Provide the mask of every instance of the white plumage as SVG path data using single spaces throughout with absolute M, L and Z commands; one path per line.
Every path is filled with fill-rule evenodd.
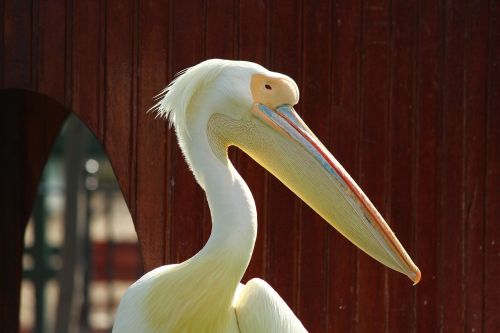
M 175 128 L 178 140 L 187 162 L 201 187 L 205 190 L 212 217 L 212 234 L 203 249 L 190 259 L 179 264 L 163 266 L 146 274 L 128 289 L 119 306 L 113 331 L 117 333 L 140 332 L 242 332 L 306 332 L 300 321 L 274 290 L 263 280 L 253 279 L 243 286 L 240 281 L 249 263 L 256 239 L 257 217 L 255 203 L 248 187 L 227 157 L 227 147 L 235 144 L 273 173 L 337 229 L 376 259 L 418 281 L 420 273 L 378 213 L 345 171 L 294 112 L 292 106 L 298 102 L 298 89 L 293 80 L 282 74 L 274 73 L 254 63 L 212 59 L 188 69 L 162 92 L 160 101 L 154 108 L 160 116 L 169 118 Z

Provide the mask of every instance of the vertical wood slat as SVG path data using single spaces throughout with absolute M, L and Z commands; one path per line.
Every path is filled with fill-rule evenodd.
M 384 217 L 386 213 L 387 187 L 388 177 L 387 162 L 390 158 L 390 154 L 387 150 L 389 143 L 388 108 L 389 38 L 390 31 L 389 20 L 389 2 L 384 0 L 363 3 L 362 12 L 362 28 L 361 103 L 362 110 L 360 128 L 361 141 L 360 146 L 360 166 L 359 185 Z M 386 327 L 387 296 L 385 268 L 365 254 L 358 251 L 358 261 L 359 269 L 358 273 L 357 318 L 357 330 L 364 332 L 383 332 Z
M 438 249 L 438 189 L 439 175 L 437 171 L 439 156 L 437 151 L 439 126 L 439 113 L 441 101 L 442 70 L 441 66 L 444 61 L 442 50 L 442 30 L 441 23 L 443 11 L 440 4 L 434 1 L 420 0 L 418 9 L 417 56 L 417 100 L 418 104 L 416 122 L 416 190 L 415 223 L 416 261 L 423 275 L 422 281 L 416 288 L 416 332 L 432 332 L 439 331 L 440 326 L 439 317 L 438 281 L 438 268 L 439 264 L 437 259 Z
M 222 0 L 207 0 L 206 17 L 205 56 L 207 59 L 211 58 L 234 59 L 235 25 L 235 19 L 234 15 L 235 11 L 235 1 L 230 2 Z
M 177 141 L 173 139 L 174 145 L 170 159 L 172 171 L 170 182 L 171 190 L 171 209 L 173 220 L 171 226 L 171 256 L 172 262 L 181 262 L 191 257 L 201 248 L 202 237 L 204 194 L 195 181 L 191 173 L 186 166 L 184 159 L 177 145 Z M 183 69 L 194 65 L 203 60 L 204 36 L 203 32 L 205 24 L 204 19 L 204 5 L 200 7 L 200 2 L 195 1 L 174 2 L 172 15 L 174 20 L 172 40 L 174 47 L 172 56 L 173 72 L 176 73 Z
M 181 157 L 175 141 L 165 122 L 143 112 L 151 106 L 151 97 L 169 82 L 172 73 L 210 57 L 241 58 L 256 61 L 296 79 L 304 96 L 297 109 L 385 215 L 410 254 L 415 247 L 415 258 L 423 273 L 422 283 L 412 289 L 404 277 L 380 267 L 327 227 L 274 178 L 266 184 L 266 171 L 242 155 L 236 164 L 252 190 L 259 209 L 259 236 L 251 265 L 244 279 L 264 276 L 298 314 L 310 331 L 321 331 L 326 322 L 329 332 L 362 330 L 431 332 L 460 330 L 493 331 L 500 325 L 497 312 L 500 289 L 494 277 L 498 275 L 498 167 L 498 97 L 499 9 L 495 2 L 404 1 L 334 1 L 327 10 L 329 3 L 289 2 L 236 0 L 227 7 L 220 1 L 163 3 L 131 0 L 124 2 L 76 1 L 54 2 L 1 0 L 2 87 L 12 86 L 36 90 L 68 104 L 105 143 L 136 219 L 147 271 L 161 263 L 182 261 L 200 249 L 209 229 L 201 230 L 201 221 L 208 222 L 208 211 L 199 210 L 206 201 Z M 319 105 L 327 105 L 331 98 L 331 122 L 321 123 Z M 327 79 L 331 62 L 332 87 L 314 87 L 315 80 Z M 359 278 L 354 261 L 359 255 Z M 284 240 L 283 232 L 292 237 Z
M 167 234 L 167 210 L 171 208 L 166 204 L 167 200 L 166 186 L 167 182 L 167 165 L 169 156 L 166 156 L 168 136 L 167 122 L 155 118 L 154 114 L 147 114 L 146 111 L 153 106 L 152 96 L 156 95 L 164 88 L 168 81 L 168 60 L 169 48 L 168 44 L 169 28 L 169 4 L 157 2 L 142 2 L 140 9 L 139 64 L 138 73 L 139 77 L 138 88 L 137 127 L 137 152 L 136 156 L 137 166 L 137 193 L 136 202 L 137 212 L 135 222 L 139 237 L 145 270 L 148 271 L 171 260 L 167 255 L 167 248 L 170 244 L 161 236 Z
M 463 148 L 465 100 L 464 81 L 465 6 L 461 3 L 445 2 L 444 31 L 445 35 L 444 54 L 446 61 L 443 67 L 443 95 L 441 117 L 442 125 L 440 143 L 440 176 L 441 196 L 440 200 L 439 239 L 439 263 L 440 315 L 443 325 L 442 329 L 446 332 L 458 332 L 464 324 L 464 296 L 463 273 L 464 237 L 463 176 L 464 146 Z
M 298 284 L 298 273 L 299 265 L 297 256 L 299 248 L 299 202 L 295 195 L 283 186 L 276 178 L 269 176 L 267 185 L 268 193 L 266 211 L 268 222 L 268 259 L 268 282 L 280 295 L 292 309 L 296 310 L 297 306 Z M 286 73 L 300 83 L 300 75 L 299 70 L 301 62 L 300 56 L 301 50 L 300 17 L 301 1 L 272 1 L 270 5 L 271 18 L 270 37 L 271 57 L 269 66 L 271 70 Z
M 130 188 L 129 203 L 128 207 L 134 221 L 137 217 L 137 169 L 138 165 L 137 158 L 138 142 L 137 137 L 138 137 L 139 91 L 139 81 L 138 77 L 139 73 L 139 56 L 140 52 L 139 48 L 140 36 L 140 12 L 140 0 L 131 0 L 132 14 L 129 20 L 132 28 L 131 41 L 132 45 L 131 60 L 131 97 L 130 106 L 131 112 L 129 122 L 130 120 L 130 134 L 131 140 L 129 153 L 131 156 L 129 160 L 129 165 L 130 171 L 129 176 Z
M 104 89 L 103 74 L 101 64 L 103 55 L 101 31 L 104 24 L 101 13 L 104 12 L 103 2 L 96 0 L 92 1 L 75 1 L 73 11 L 66 14 L 74 17 L 74 24 L 72 32 L 73 37 L 72 68 L 72 103 L 71 108 L 102 142 L 102 134 L 100 130 L 100 117 L 103 107 L 102 100 L 104 93 Z
M 390 61 L 391 65 L 389 106 L 390 110 L 390 171 L 388 176 L 390 180 L 388 212 L 387 213 L 388 221 L 399 240 L 407 250 L 411 257 L 415 256 L 412 248 L 415 247 L 412 241 L 413 235 L 411 225 L 415 223 L 414 204 L 415 200 L 414 155 L 415 151 L 414 132 L 414 120 L 416 105 L 415 76 L 415 66 L 417 22 L 417 1 L 395 1 L 391 3 L 391 20 Z M 394 274 L 388 272 L 388 297 L 387 332 L 410 332 L 415 325 L 414 308 L 414 288 L 409 287 L 409 282 L 406 276 Z
M 32 0 L 4 0 L 3 7 L 4 20 L 3 35 L 3 53 L 4 69 L 3 86 L 6 88 L 14 88 L 31 89 L 33 84 L 32 79 L 32 66 L 31 62 L 32 52 Z
M 256 203 L 258 222 L 257 238 L 251 261 L 243 279 L 244 283 L 253 277 L 266 277 L 267 255 L 267 232 L 268 221 L 266 213 L 267 189 L 266 185 L 267 179 L 266 170 L 256 163 L 249 157 L 241 153 L 238 160 L 238 170 L 248 185 L 251 191 Z M 256 62 L 262 64 L 266 64 L 268 37 L 268 22 L 267 18 L 270 14 L 265 0 L 253 1 L 255 0 L 239 0 L 238 16 L 239 20 L 238 24 L 239 30 L 238 38 L 239 42 L 238 49 L 239 59 Z M 252 29 L 246 29 L 250 26 L 255 27 Z
M 66 48 L 66 5 L 63 1 L 52 0 L 50 1 L 39 1 L 39 11 L 38 16 L 39 26 L 38 41 L 39 39 L 38 65 L 36 69 L 38 81 L 37 91 L 52 97 L 63 104 L 65 103 L 66 85 L 66 60 L 64 56 Z
M 64 101 L 64 105 L 69 108 L 73 103 L 73 66 L 74 34 L 74 0 L 66 0 L 65 3 L 65 46 L 64 67 L 65 75 L 64 94 L 65 92 Z
M 236 27 L 234 14 L 236 10 L 235 5 L 235 1 L 230 2 L 222 0 L 207 0 L 205 14 L 206 25 L 205 29 L 204 46 L 204 57 L 207 59 L 213 58 L 230 59 L 234 59 Z M 210 211 L 206 200 L 204 200 L 203 210 L 204 214 L 203 219 L 203 244 L 207 241 L 210 235 L 211 229 L 211 220 Z M 234 157 L 234 151 L 229 151 L 229 157 L 233 159 L 233 164 L 238 164 Z M 225 38 L 220 38 L 222 34 Z
M 4 80 L 5 74 L 4 76 L 5 60 L 5 0 L 0 0 L 0 87 L 4 87 Z
M 304 6 L 302 29 L 302 79 L 299 83 L 301 87 L 301 102 L 297 110 L 303 115 L 303 119 L 322 142 L 329 147 L 330 101 L 329 95 L 330 91 L 330 84 L 328 74 L 330 70 L 331 47 L 328 47 L 330 39 L 331 11 L 329 2 L 324 2 L 315 6 Z M 326 265 L 326 256 L 317 257 L 318 253 L 324 254 L 327 249 L 326 238 L 327 224 L 320 216 L 306 205 L 302 204 L 300 220 L 300 241 L 299 264 L 298 305 L 297 314 L 309 331 L 314 332 L 320 332 L 325 330 L 326 318 L 327 295 L 325 291 Z M 316 51 L 323 48 L 323 52 Z
M 465 240 L 465 263 L 465 294 L 465 332 L 483 332 L 483 281 L 485 272 L 484 261 L 477 258 L 484 257 L 483 235 L 484 237 L 485 203 L 486 141 L 487 98 L 488 58 L 488 1 L 478 1 L 469 2 L 466 10 L 468 14 L 466 24 L 465 75 L 465 134 L 464 186 Z
M 335 1 L 333 12 L 332 40 L 332 91 L 331 130 L 332 144 L 331 151 L 355 180 L 359 179 L 358 168 L 359 136 L 355 134 L 358 130 L 360 111 L 360 67 L 361 5 L 361 1 Z M 329 250 L 328 275 L 330 287 L 328 293 L 329 302 L 328 327 L 328 332 L 353 332 L 355 327 L 356 300 L 357 252 L 355 247 L 341 235 L 333 230 L 329 230 Z
M 487 110 L 487 136 L 486 141 L 487 153 L 486 177 L 485 228 L 483 244 L 485 250 L 484 263 L 485 274 L 483 287 L 484 297 L 483 303 L 484 309 L 484 332 L 495 332 L 500 326 L 500 316 L 498 312 L 500 305 L 500 286 L 498 282 L 498 277 L 500 273 L 500 161 L 500 129 L 498 125 L 500 121 L 500 31 L 500 4 L 494 1 L 489 3 L 490 9 L 489 31 L 488 78 L 487 97 L 488 101 Z
M 131 164 L 132 140 L 131 136 L 132 130 L 132 116 L 133 86 L 132 82 L 133 68 L 133 42 L 134 24 L 133 20 L 135 7 L 133 0 L 108 0 L 106 4 L 106 17 L 105 48 L 106 52 L 105 63 L 106 72 L 105 83 L 105 101 L 104 126 L 105 130 L 103 140 L 105 149 L 109 156 L 115 173 L 126 201 L 131 209 L 131 186 L 130 182 L 131 172 L 130 168 Z

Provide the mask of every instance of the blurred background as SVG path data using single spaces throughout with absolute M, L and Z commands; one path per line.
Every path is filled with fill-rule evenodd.
M 44 170 L 39 186 L 35 205 L 25 233 L 21 298 L 21 333 L 33 332 L 109 332 L 112 327 L 115 309 L 127 287 L 143 273 L 142 266 L 132 220 L 109 161 L 96 139 L 77 117 L 73 115 L 68 118 L 57 139 Z

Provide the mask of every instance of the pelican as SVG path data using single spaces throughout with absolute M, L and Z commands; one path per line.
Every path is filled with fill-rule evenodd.
M 133 284 L 125 293 L 118 308 L 113 333 L 142 332 L 212 332 L 219 333 L 307 332 L 303 325 L 277 293 L 263 280 L 255 278 L 243 285 L 240 281 L 250 261 L 257 235 L 257 215 L 255 203 L 249 188 L 228 158 L 228 146 L 237 146 L 268 170 L 350 241 L 382 264 L 406 275 L 416 284 L 420 278 L 420 272 L 382 217 L 356 183 L 301 119 L 293 107 L 299 101 L 299 91 L 295 82 L 289 77 L 250 62 L 211 59 L 187 69 L 163 90 L 158 104 L 153 108 L 159 116 L 169 119 L 175 130 L 181 150 L 198 183 L 205 191 L 212 218 L 212 232 L 205 246 L 193 257 L 179 264 L 166 265 L 150 271 Z

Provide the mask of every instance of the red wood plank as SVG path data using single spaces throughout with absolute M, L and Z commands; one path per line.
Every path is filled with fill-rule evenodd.
M 482 285 L 484 270 L 484 261 L 477 259 L 484 256 L 484 246 L 483 242 L 485 213 L 485 183 L 486 159 L 486 99 L 488 68 L 488 1 L 471 1 L 467 7 L 466 35 L 465 66 L 465 137 L 465 177 L 464 181 L 465 201 L 464 205 L 465 213 L 465 288 L 465 332 L 483 332 L 483 314 L 482 301 L 484 297 Z
M 191 172 L 187 166 L 176 143 L 170 156 L 170 160 L 172 171 L 169 181 L 171 188 L 171 212 L 172 216 L 171 227 L 171 261 L 176 262 L 181 262 L 191 257 L 199 251 L 202 245 L 203 234 L 202 230 L 204 214 L 204 206 L 205 198 L 203 192 L 196 182 Z M 172 69 L 175 73 L 187 67 L 192 66 L 203 60 L 204 30 L 204 7 L 197 1 L 183 1 L 173 4 L 173 31 L 172 42 L 175 47 L 172 51 Z M 175 138 L 173 142 L 177 142 Z
M 464 82 L 465 8 L 464 4 L 447 2 L 445 6 L 445 19 L 443 23 L 445 31 L 445 54 L 443 92 L 442 129 L 440 144 L 441 159 L 440 163 L 441 183 L 439 242 L 440 260 L 438 275 L 441 300 L 440 308 L 443 332 L 454 332 L 462 330 L 464 326 L 464 244 L 465 227 L 464 220 L 463 174 L 464 148 Z
M 266 202 L 267 184 L 267 171 L 246 155 L 241 153 L 238 156 L 237 168 L 247 183 L 252 193 L 256 203 L 258 220 L 258 225 L 257 238 L 250 264 L 243 278 L 243 282 L 255 277 L 266 278 L 267 252 L 266 242 L 267 236 L 266 230 L 268 221 L 265 208 Z M 255 62 L 267 66 L 267 48 L 268 40 L 267 36 L 268 32 L 267 19 L 270 14 L 265 0 L 253 1 L 255 0 L 240 0 L 238 11 L 238 41 L 237 50 L 238 58 Z M 253 29 L 246 29 L 251 26 Z
M 161 119 L 155 119 L 154 115 L 145 113 L 153 104 L 152 97 L 159 93 L 168 83 L 169 25 L 169 3 L 151 2 L 143 2 L 140 9 L 139 64 L 138 73 L 139 77 L 138 88 L 137 131 L 137 151 L 136 155 L 137 167 L 137 194 L 136 199 L 137 215 L 135 222 L 141 244 L 142 255 L 146 272 L 171 260 L 167 257 L 169 241 L 165 241 L 167 233 L 167 191 L 167 146 L 169 138 L 167 127 L 167 122 Z
M 31 89 L 33 84 L 32 79 L 32 62 L 31 64 L 32 50 L 32 0 L 4 0 L 4 28 L 3 51 L 4 67 L 3 88 L 16 88 Z
M 4 7 L 5 0 L 0 0 L 0 87 L 4 88 L 4 81 L 5 55 L 5 41 L 4 43 L 5 37 L 5 5 Z
M 235 37 L 236 33 L 235 28 L 235 14 L 236 10 L 234 2 L 230 2 L 223 0 L 207 0 L 206 17 L 205 55 L 207 59 L 209 58 L 234 59 L 235 43 Z
M 222 0 L 207 0 L 206 7 L 206 23 L 204 52 L 206 58 L 234 59 L 234 53 L 236 44 L 235 39 L 236 34 L 235 15 L 236 10 L 235 3 Z M 209 208 L 206 200 L 204 203 L 203 234 L 203 244 L 207 241 L 211 231 L 211 218 Z M 229 150 L 229 157 L 237 167 L 238 163 L 236 157 L 236 150 Z M 222 33 L 225 38 L 220 38 Z
M 99 128 L 99 115 L 102 111 L 103 107 L 104 85 L 103 79 L 104 77 L 101 65 L 102 59 L 104 52 L 102 45 L 101 31 L 104 30 L 103 9 L 103 2 L 96 0 L 91 1 L 78 1 L 74 3 L 73 13 L 69 12 L 66 15 L 74 15 L 73 35 L 72 70 L 73 75 L 72 86 L 72 109 L 102 142 L 102 134 Z
M 297 258 L 299 247 L 299 210 L 301 203 L 298 198 L 274 177 L 269 177 L 267 206 L 268 230 L 267 246 L 268 252 L 268 282 L 280 295 L 293 310 L 297 310 L 298 285 L 299 287 L 298 274 L 299 263 Z M 272 1 L 270 9 L 271 16 L 270 37 L 270 69 L 276 71 L 284 73 L 300 83 L 300 73 L 301 61 L 300 56 L 301 44 L 300 31 L 301 24 L 300 1 Z
M 38 91 L 55 99 L 61 103 L 65 102 L 66 75 L 65 70 L 66 32 L 66 7 L 65 2 L 54 0 L 42 1 L 39 4 L 39 30 L 38 34 L 39 44 L 38 66 L 37 70 L 38 84 Z
M 417 18 L 417 1 L 395 1 L 391 3 L 392 31 L 390 50 L 391 71 L 389 104 L 390 110 L 390 144 L 391 154 L 389 198 L 388 209 L 388 221 L 399 240 L 407 250 L 411 257 L 414 257 L 413 228 L 416 220 L 414 212 L 415 190 L 415 159 L 414 124 L 416 104 L 416 79 L 415 66 Z M 388 275 L 388 315 L 387 332 L 409 332 L 415 327 L 414 304 L 414 289 L 406 276 L 389 270 Z
M 486 219 L 484 244 L 485 248 L 484 269 L 485 267 L 484 286 L 484 332 L 495 332 L 500 326 L 500 318 L 498 310 L 500 306 L 500 285 L 497 280 L 500 273 L 500 178 L 500 134 L 500 111 L 500 28 L 500 4 L 496 2 L 490 2 L 489 27 L 488 88 L 487 139 L 486 194 Z
M 360 128 L 361 132 L 359 184 L 384 217 L 386 213 L 386 204 L 389 178 L 388 161 L 390 157 L 388 132 L 389 128 L 388 100 L 389 86 L 389 43 L 390 39 L 389 12 L 389 1 L 382 0 L 364 3 L 362 9 L 363 21 L 362 50 L 361 105 L 362 111 Z M 358 257 L 357 316 L 358 321 L 356 327 L 361 332 L 381 332 L 385 330 L 387 324 L 386 271 L 382 265 L 363 253 L 359 253 Z
M 418 10 L 419 29 L 417 30 L 418 44 L 416 59 L 417 57 L 418 93 L 417 99 L 416 170 L 416 211 L 415 234 L 416 254 L 415 259 L 422 273 L 422 280 L 416 287 L 416 332 L 435 332 L 439 330 L 439 305 L 437 279 L 438 275 L 438 199 L 439 191 L 438 184 L 439 178 L 438 171 L 438 151 L 439 111 L 441 106 L 442 62 L 442 34 L 440 21 L 444 10 L 433 0 L 420 2 Z
M 132 140 L 132 116 L 132 103 L 133 47 L 134 43 L 133 39 L 134 29 L 133 19 L 134 15 L 134 5 L 133 1 L 112 0 L 107 2 L 106 15 L 106 43 L 105 48 L 106 56 L 105 60 L 106 72 L 105 93 L 104 136 L 103 141 L 124 197 L 133 213 L 130 198 L 131 194 L 130 183 Z
M 125 281 L 134 281 L 139 278 L 141 269 L 140 270 L 141 265 L 139 251 L 136 243 L 120 243 L 112 244 L 104 242 L 93 242 L 91 251 L 92 255 L 91 271 L 92 273 L 92 281 L 105 281 L 109 279 Z M 113 267 L 111 273 L 109 267 Z
M 253 60 L 290 75 L 299 82 L 303 97 L 298 109 L 327 145 L 329 132 L 335 144 L 331 150 L 361 184 L 380 210 L 388 210 L 388 219 L 405 246 L 412 252 L 412 228 L 409 221 L 414 221 L 416 260 L 424 274 L 422 282 L 413 291 L 404 277 L 388 271 L 386 281 L 381 266 L 360 253 L 360 275 L 357 279 L 354 247 L 329 229 L 327 252 L 323 240 L 323 223 L 273 178 L 266 184 L 266 171 L 241 155 L 236 163 L 255 196 L 259 214 L 259 234 L 254 257 L 246 277 L 270 275 L 269 281 L 298 312 L 310 331 L 321 331 L 326 319 L 329 331 L 408 331 L 414 328 L 422 332 L 468 330 L 494 331 L 500 324 L 497 313 L 500 291 L 495 279 L 500 272 L 498 261 L 498 167 L 498 97 L 499 11 L 497 3 L 474 0 L 468 3 L 421 1 L 366 2 L 336 1 L 333 5 L 333 37 L 328 39 L 329 3 L 257 1 L 236 1 L 228 6 L 223 1 L 161 3 L 129 1 L 104 3 L 99 1 L 73 2 L 73 7 L 55 1 L 41 2 L 3 0 L 0 5 L 2 13 L 2 77 L 6 84 L 37 89 L 62 101 L 73 93 L 73 109 L 105 142 L 132 208 L 137 207 L 137 222 L 147 270 L 165 262 L 185 260 L 199 250 L 210 229 L 201 230 L 201 221 L 209 222 L 202 194 L 184 163 L 166 123 L 143 113 L 152 103 L 150 98 L 164 86 L 172 73 L 208 57 L 241 58 Z M 318 111 L 332 90 L 331 122 L 322 123 Z M 327 75 L 328 48 L 332 47 L 332 87 L 314 85 Z M 140 36 L 136 36 L 135 11 L 140 6 Z M 169 221 L 172 220 L 172 252 L 170 246 Z M 133 161 L 130 156 L 137 157 L 137 181 Z M 387 44 L 390 26 L 392 30 L 392 44 Z M 72 91 L 65 91 L 64 82 L 71 83 Z M 358 313 L 354 296 L 359 291 Z M 359 34 L 363 12 L 363 37 Z M 137 152 L 134 140 L 137 127 Z M 363 68 L 358 67 L 363 54 Z M 416 308 L 412 310 L 413 292 Z
M 318 3 L 307 2 L 303 7 L 302 42 L 302 70 L 304 74 L 300 83 L 301 89 L 301 101 L 297 107 L 297 111 L 301 113 L 305 122 L 325 145 L 329 148 L 329 129 L 331 114 L 329 110 L 331 100 L 330 95 L 331 90 L 329 77 L 331 53 L 330 45 L 331 37 L 330 31 L 331 23 L 331 7 L 328 2 Z M 328 283 L 326 279 L 327 248 L 327 228 L 331 228 L 319 215 L 303 203 L 300 212 L 300 232 L 299 275 L 298 316 L 310 332 L 321 332 L 326 330 L 326 314 L 327 298 L 326 287 Z M 322 52 L 317 51 L 322 48 Z
M 332 143 L 331 151 L 349 173 L 356 179 L 358 175 L 359 136 L 354 134 L 359 132 L 359 125 L 360 63 L 361 55 L 360 51 L 361 19 L 361 1 L 356 1 L 343 0 L 334 2 L 333 20 L 332 81 L 332 95 L 333 105 L 330 125 L 331 129 Z M 353 332 L 354 326 L 356 279 L 356 260 L 357 254 L 356 247 L 336 231 L 329 230 L 329 254 L 328 277 L 329 283 L 328 332 Z
M 139 14 L 140 8 L 139 1 L 132 1 L 131 8 L 132 14 L 129 18 L 130 24 L 132 28 L 132 32 L 130 36 L 132 44 L 132 49 L 131 60 L 132 64 L 131 77 L 131 117 L 130 122 L 131 130 L 129 134 L 131 137 L 131 147 L 128 153 L 131 155 L 129 163 L 130 171 L 129 175 L 130 189 L 129 187 L 130 194 L 128 207 L 131 213 L 133 219 L 136 219 L 137 201 L 137 144 L 138 112 L 138 92 L 139 52 L 140 54 L 139 45 L 140 32 L 139 21 L 140 21 Z
M 239 58 L 243 60 L 252 61 L 256 62 L 266 67 L 270 66 L 268 56 L 270 40 L 269 36 L 270 30 L 270 21 L 271 13 L 266 0 L 238 0 L 239 5 L 238 14 L 238 29 L 237 33 Z M 250 30 L 248 27 L 252 27 Z

